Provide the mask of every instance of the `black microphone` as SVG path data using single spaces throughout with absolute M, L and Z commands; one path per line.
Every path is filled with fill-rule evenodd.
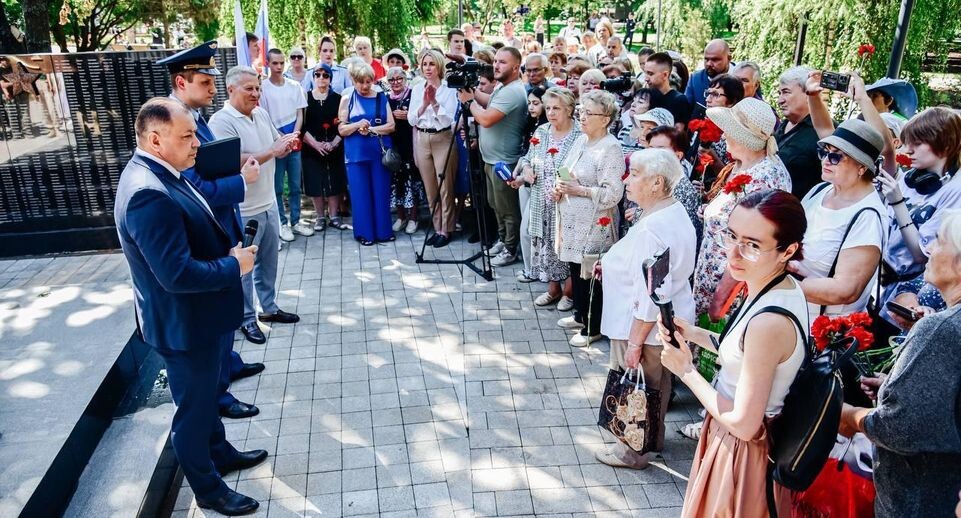
M 246 225 L 244 232 L 243 241 L 242 246 L 245 248 L 250 247 L 256 235 L 258 230 L 259 224 L 257 220 L 250 220 Z

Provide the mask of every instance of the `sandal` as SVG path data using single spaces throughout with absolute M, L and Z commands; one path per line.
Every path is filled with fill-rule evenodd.
M 330 226 L 339 230 L 351 230 L 354 228 L 348 224 L 343 222 L 340 218 L 332 218 L 330 222 Z
M 360 237 L 359 241 L 362 246 L 371 246 L 375 244 L 374 241 L 368 240 Z
M 542 307 L 551 305 L 557 302 L 561 297 L 561 295 L 552 296 L 547 292 L 540 294 L 534 301 L 534 304 L 537 306 Z
M 678 433 L 685 437 L 693 440 L 698 441 L 701 435 L 702 431 L 703 421 L 695 423 L 689 423 L 683 426 L 681 430 L 678 431 Z

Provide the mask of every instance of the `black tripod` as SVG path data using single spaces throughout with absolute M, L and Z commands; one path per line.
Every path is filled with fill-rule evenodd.
M 478 252 L 464 259 L 426 259 L 424 255 L 429 239 L 436 234 L 436 229 L 427 235 L 423 243 L 419 254 L 415 252 L 416 264 L 455 264 L 464 265 L 488 281 L 493 281 L 493 273 L 490 262 L 486 215 L 483 205 L 485 201 L 486 179 L 480 163 L 479 153 L 471 149 L 471 134 L 469 126 L 469 106 L 466 102 L 460 105 L 460 116 L 465 133 L 465 143 L 468 156 L 468 168 L 470 183 L 470 193 L 471 203 L 475 212 L 475 217 L 481 248 Z M 444 182 L 448 180 L 446 172 L 439 177 L 437 193 L 431 203 L 430 211 L 432 222 L 435 211 L 439 210 L 441 194 Z M 451 148 L 456 144 L 456 134 L 452 137 Z M 452 148 L 447 154 L 446 161 L 450 161 Z M 448 165 L 445 161 L 444 171 L 448 171 Z M 479 259 L 482 261 L 480 266 L 474 263 Z

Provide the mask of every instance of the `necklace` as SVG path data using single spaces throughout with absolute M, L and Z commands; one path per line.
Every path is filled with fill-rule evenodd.
M 320 93 L 319 91 L 315 90 L 314 89 L 313 94 L 314 99 L 318 101 L 320 106 L 322 107 L 327 98 L 329 94 L 329 90 L 328 92 Z

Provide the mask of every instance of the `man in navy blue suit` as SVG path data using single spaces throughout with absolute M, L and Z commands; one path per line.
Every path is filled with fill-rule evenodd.
M 183 103 L 191 112 L 197 125 L 197 136 L 202 144 L 216 139 L 199 110 L 212 106 L 216 90 L 215 77 L 221 75 L 213 60 L 217 47 L 216 41 L 210 41 L 196 47 L 182 51 L 157 62 L 158 65 L 166 66 L 171 76 L 172 92 L 170 97 Z M 248 161 L 237 175 L 221 178 L 213 181 L 204 179 L 191 168 L 182 173 L 205 197 L 219 223 L 228 232 L 233 244 L 242 240 L 242 227 L 238 204 L 243 202 L 247 184 L 257 181 L 260 169 Z M 241 402 L 228 391 L 230 382 L 259 373 L 264 370 L 264 363 L 244 363 L 239 354 L 231 348 L 226 352 L 225 361 L 229 367 L 222 372 L 219 386 L 218 405 L 222 416 L 230 418 L 244 418 L 259 414 L 259 410 L 255 405 Z M 258 337 L 253 337 L 252 342 L 262 344 L 267 340 L 262 334 Z
M 241 276 L 252 270 L 257 247 L 242 248 L 219 223 L 205 198 L 181 173 L 193 166 L 200 143 L 196 136 L 196 124 L 191 114 L 180 102 L 167 98 L 153 98 L 142 106 L 136 119 L 137 149 L 120 176 L 114 214 L 121 246 L 130 269 L 138 327 L 144 340 L 164 358 L 171 393 L 177 408 L 173 418 L 171 436 L 174 451 L 200 506 L 228 515 L 248 514 L 258 509 L 258 501 L 231 490 L 221 479 L 222 474 L 256 465 L 268 457 L 265 450 L 241 452 L 228 443 L 217 409 L 217 385 L 224 358 L 243 315 Z

